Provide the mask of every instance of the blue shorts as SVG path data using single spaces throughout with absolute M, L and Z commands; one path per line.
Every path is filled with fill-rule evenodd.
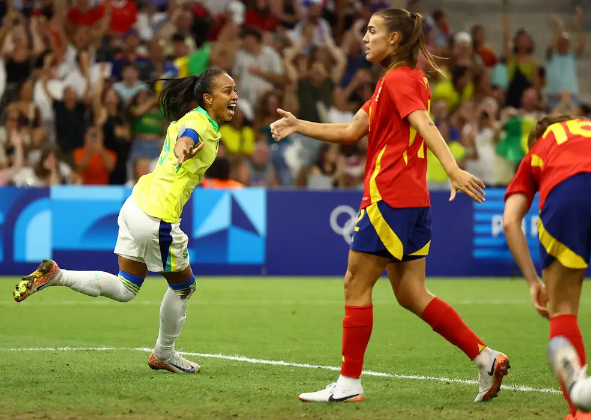
M 538 225 L 538 232 L 540 243 L 540 254 L 543 268 L 548 268 L 556 259 L 565 267 L 575 269 L 584 269 L 588 267 L 591 248 L 591 173 L 581 173 L 568 178 L 556 186 L 549 194 L 540 213 Z
M 429 207 L 401 208 L 393 208 L 384 202 L 380 201 L 361 210 L 354 231 L 350 249 L 356 251 L 375 255 L 391 259 L 392 262 L 400 262 L 423 258 L 428 254 L 431 241 L 431 212 Z

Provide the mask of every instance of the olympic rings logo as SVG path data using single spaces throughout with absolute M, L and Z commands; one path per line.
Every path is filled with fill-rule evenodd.
M 334 209 L 331 213 L 329 218 L 331 229 L 337 234 L 342 236 L 347 245 L 351 244 L 353 230 L 356 225 L 358 212 L 351 207 L 346 205 L 340 205 Z M 339 224 L 339 217 L 344 214 L 347 216 L 343 224 Z M 342 222 L 343 217 L 340 218 Z

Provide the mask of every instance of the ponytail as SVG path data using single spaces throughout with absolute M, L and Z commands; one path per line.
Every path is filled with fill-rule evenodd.
M 165 86 L 160 93 L 159 100 L 159 104 L 164 116 L 167 121 L 175 121 L 181 118 L 194 107 L 194 103 L 203 108 L 205 108 L 204 94 L 211 95 L 213 90 L 213 82 L 216 76 L 226 72 L 219 69 L 210 69 L 197 76 L 194 75 L 182 78 L 169 78 L 157 79 L 150 82 L 151 87 L 158 82 L 165 82 Z
M 404 9 L 389 8 L 378 11 L 374 14 L 384 19 L 385 24 L 390 32 L 397 32 L 401 34 L 401 39 L 395 50 L 381 65 L 389 70 L 402 66 L 417 67 L 419 52 L 423 53 L 433 70 L 443 75 L 444 73 L 435 62 L 435 56 L 429 52 L 425 43 L 423 31 L 423 22 L 424 18 L 418 13 L 410 13 Z

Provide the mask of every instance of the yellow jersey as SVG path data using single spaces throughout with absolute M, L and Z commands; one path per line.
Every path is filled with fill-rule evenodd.
M 137 205 L 150 216 L 172 224 L 180 223 L 182 210 L 189 199 L 194 189 L 201 181 L 206 171 L 216 159 L 219 146 L 220 135 L 218 123 L 213 120 L 203 108 L 199 107 L 184 115 L 180 120 L 171 122 L 167 130 L 165 142 L 154 171 L 141 177 L 133 189 L 132 196 Z M 186 161 L 179 168 L 177 163 L 178 159 L 175 155 L 174 150 L 177 140 L 190 132 L 190 138 L 196 137 L 195 148 L 201 141 L 206 144 L 196 156 Z

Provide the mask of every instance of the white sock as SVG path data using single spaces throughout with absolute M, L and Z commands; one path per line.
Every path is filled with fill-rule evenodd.
M 355 389 L 359 387 L 361 383 L 361 379 L 359 378 L 353 378 L 341 375 L 340 375 L 337 381 L 337 383 L 336 387 L 339 388 L 350 390 L 351 389 Z
M 193 276 L 190 280 L 180 285 L 169 285 L 163 299 L 160 310 L 160 323 L 159 334 L 154 351 L 155 357 L 162 361 L 165 361 L 171 358 L 174 353 L 174 345 L 180 334 L 185 321 L 189 299 L 195 289 L 195 280 Z M 185 286 L 180 289 L 176 286 Z M 172 287 L 176 287 L 175 291 Z
M 119 277 L 109 273 L 98 271 L 74 271 L 61 269 L 58 279 L 58 284 L 92 297 L 103 296 L 121 302 L 125 302 L 129 301 L 135 297 L 141 286 L 141 281 L 139 286 L 122 277 L 123 273 Z
M 480 369 L 486 368 L 490 368 L 490 363 L 491 349 L 487 347 L 486 347 L 475 357 L 473 361 L 476 366 Z

